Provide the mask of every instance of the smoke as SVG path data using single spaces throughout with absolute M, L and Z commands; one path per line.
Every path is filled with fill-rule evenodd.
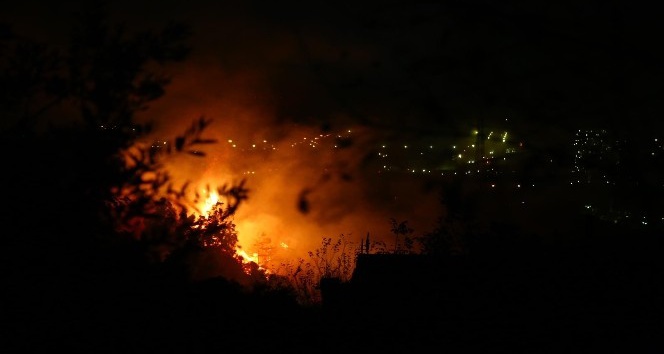
M 399 122 L 398 114 L 390 111 L 396 101 L 381 98 L 383 84 L 362 91 L 337 85 L 355 80 L 355 73 L 367 71 L 376 75 L 371 46 L 337 38 L 323 29 L 310 24 L 306 31 L 298 31 L 298 25 L 267 21 L 250 13 L 241 11 L 212 20 L 217 12 L 184 19 L 194 25 L 193 55 L 186 62 L 168 68 L 173 79 L 164 96 L 140 115 L 139 119 L 154 121 L 155 132 L 149 139 L 169 140 L 181 133 L 196 119 L 202 116 L 213 120 L 203 135 L 219 142 L 201 148 L 206 154 L 205 158 L 186 155 L 173 157 L 166 165 L 176 184 L 188 181 L 201 192 L 206 185 L 215 186 L 246 180 L 250 198 L 236 211 L 235 220 L 240 244 L 247 253 L 261 253 L 261 248 L 271 248 L 273 263 L 307 257 L 307 253 L 320 246 L 323 237 L 335 238 L 343 234 L 353 248 L 359 248 L 359 241 L 369 233 L 374 241 L 394 242 L 390 230 L 390 218 L 405 220 L 418 232 L 430 231 L 439 212 L 438 192 L 424 187 L 420 180 L 379 174 L 376 147 L 394 134 L 380 130 L 375 122 Z M 352 99 L 352 103 L 340 96 L 340 88 Z
M 120 22 L 133 31 L 158 29 L 172 19 L 192 26 L 192 57 L 165 69 L 173 78 L 164 96 L 138 115 L 138 120 L 154 122 L 154 133 L 147 139 L 167 141 L 184 132 L 194 120 L 202 116 L 213 120 L 204 137 L 217 139 L 218 143 L 202 147 L 206 157 L 175 156 L 166 163 L 175 185 L 188 182 L 200 191 L 207 185 L 214 186 L 246 180 L 250 199 L 240 207 L 235 217 L 241 245 L 250 253 L 258 252 L 255 242 L 267 240 L 286 257 L 302 257 L 320 245 L 322 237 L 336 237 L 342 234 L 356 244 L 369 232 L 373 240 L 391 240 L 389 218 L 408 220 L 417 231 L 425 231 L 437 212 L 437 194 L 411 181 L 377 175 L 376 144 L 388 138 L 376 126 L 401 124 L 414 117 L 404 114 L 410 106 L 403 93 L 390 85 L 404 80 L 388 63 L 382 62 L 376 44 L 356 36 L 358 28 L 345 9 L 331 6 L 323 12 L 296 4 L 270 6 L 229 2 L 182 5 L 177 2 L 164 2 L 156 14 L 152 4 L 122 1 L 107 5 L 113 22 Z M 66 43 L 75 1 L 54 16 L 48 9 L 26 5 L 14 8 L 10 13 L 17 19 L 29 13 L 45 25 L 31 31 L 50 42 Z M 17 30 L 26 30 L 18 20 Z
M 349 247 L 359 248 L 360 239 L 370 233 L 372 240 L 392 243 L 389 219 L 407 220 L 418 231 L 429 231 L 438 213 L 438 196 L 435 191 L 423 189 L 421 183 L 393 176 L 381 175 L 375 158 L 377 144 L 386 136 L 371 127 L 347 124 L 330 129 L 319 124 L 294 123 L 278 116 L 278 105 L 260 73 L 241 70 L 231 73 L 218 66 L 199 63 L 177 67 L 166 95 L 141 115 L 140 119 L 153 120 L 156 128 L 150 140 L 169 140 L 181 133 L 198 117 L 203 116 L 212 119 L 212 123 L 203 134 L 205 138 L 217 139 L 217 143 L 203 146 L 204 157 L 185 155 L 175 156 L 166 163 L 176 185 L 189 181 L 193 191 L 203 192 L 205 187 L 239 182 L 244 179 L 249 190 L 249 199 L 238 209 L 235 218 L 240 245 L 250 254 L 262 252 L 260 248 L 270 247 L 273 263 L 307 257 L 307 253 L 319 247 L 323 237 L 335 238 L 343 234 L 350 243 Z

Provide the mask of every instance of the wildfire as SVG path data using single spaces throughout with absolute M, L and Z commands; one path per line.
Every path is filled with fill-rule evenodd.
M 240 136 L 234 136 L 236 128 L 225 130 L 217 146 L 206 151 L 208 159 L 175 158 L 166 164 L 175 185 L 187 184 L 196 187 L 187 190 L 187 199 L 194 201 L 194 205 L 188 206 L 188 213 L 202 218 L 213 217 L 216 206 L 227 207 L 227 196 L 213 187 L 224 181 L 240 180 L 250 185 L 251 194 L 247 201 L 243 200 L 238 209 L 231 217 L 238 246 L 233 253 L 249 266 L 280 272 L 283 264 L 293 264 L 308 257 L 307 249 L 316 245 L 316 235 L 335 233 L 337 228 L 350 233 L 349 226 L 354 229 L 356 216 L 348 217 L 336 212 L 350 210 L 335 201 L 348 185 L 337 185 L 338 181 L 334 177 L 338 159 L 354 158 L 347 148 L 362 143 L 356 131 L 346 129 L 338 133 L 321 134 L 317 128 L 299 127 L 283 136 L 278 134 L 278 140 L 262 137 L 258 131 L 245 136 L 244 126 L 238 126 Z M 310 195 L 312 201 L 333 204 L 329 209 L 319 208 L 321 215 L 305 214 L 291 198 L 296 198 L 304 187 L 308 187 L 312 182 L 318 193 Z M 214 247 L 214 237 L 207 235 L 205 241 Z M 333 202 L 324 197 L 325 193 L 334 194 Z M 296 176 L 289 172 L 294 168 L 301 172 Z M 329 188 L 317 188 L 326 182 Z M 362 228 L 367 227 L 362 219 Z M 218 242 L 225 242 L 225 237 Z
M 207 198 L 202 202 L 198 208 L 199 212 L 199 216 L 203 216 L 207 217 L 215 206 L 221 203 L 220 196 L 216 191 L 212 190 L 208 194 Z M 235 249 L 236 254 L 243 264 L 247 265 L 247 264 L 253 263 L 257 264 L 259 268 L 269 274 L 269 270 L 263 267 L 259 262 L 258 253 L 249 254 L 238 245 L 237 245 Z M 282 242 L 282 247 L 287 248 L 288 246 Z M 204 193 L 207 191 L 203 191 Z
M 220 198 L 218 193 L 215 190 L 211 191 L 206 199 L 200 208 L 200 211 L 201 215 L 205 216 L 209 215 L 209 214 L 213 207 L 219 203 L 220 202 Z
M 258 253 L 253 253 L 251 256 L 242 249 L 239 247 L 236 248 L 236 253 L 243 259 L 243 263 L 248 263 L 253 262 L 257 264 L 258 264 Z

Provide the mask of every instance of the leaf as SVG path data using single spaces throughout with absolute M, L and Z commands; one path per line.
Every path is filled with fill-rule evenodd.
M 213 144 L 218 142 L 218 140 L 216 139 L 198 139 L 198 138 L 192 141 L 193 144 Z
M 184 146 L 185 138 L 181 136 L 178 136 L 175 141 L 176 150 L 181 152 Z
M 299 211 L 304 214 L 308 213 L 310 210 L 310 204 L 307 198 L 307 196 L 311 191 L 308 189 L 306 189 L 302 191 L 301 190 L 298 200 L 297 206 Z
M 134 155 L 130 150 L 128 153 L 127 151 L 127 156 L 131 161 L 132 163 L 137 164 L 140 162 L 139 157 Z
M 210 123 L 212 121 L 207 119 L 203 116 L 201 116 L 199 120 L 198 127 L 199 127 L 199 131 L 200 131 L 204 130 Z
M 180 190 L 180 191 L 179 195 L 183 197 L 184 197 L 187 189 L 190 183 L 190 181 L 186 181 L 182 186 Z M 198 197 L 198 192 L 196 192 L 196 197 Z

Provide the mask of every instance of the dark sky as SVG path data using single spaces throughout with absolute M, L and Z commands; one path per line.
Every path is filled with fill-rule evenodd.
M 266 3 L 255 1 L 163 1 L 158 3 L 122 0 L 109 2 L 108 8 L 113 17 L 135 28 L 155 28 L 171 20 L 184 22 L 192 26 L 192 55 L 186 75 L 201 75 L 201 71 L 221 70 L 224 74 L 219 86 L 250 82 L 250 89 L 273 109 L 276 121 L 338 125 L 354 122 L 405 134 L 466 134 L 481 115 L 489 125 L 509 117 L 516 132 L 534 142 L 553 142 L 578 128 L 606 128 L 639 134 L 661 127 L 657 121 L 662 112 L 662 59 L 657 40 L 662 27 L 653 8 L 631 1 L 560 1 L 545 3 L 512 0 L 497 2 L 485 0 L 455 1 L 427 4 L 406 1 L 303 3 L 296 1 Z M 4 5 L 0 21 L 10 23 L 16 32 L 48 41 L 59 41 L 65 38 L 71 22 L 71 13 L 79 8 L 80 1 L 47 2 L 33 0 Z M 218 89 L 207 85 L 206 90 Z

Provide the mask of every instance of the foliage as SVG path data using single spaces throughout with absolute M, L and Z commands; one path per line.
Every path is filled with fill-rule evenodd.
M 313 263 L 319 277 L 331 277 L 340 278 L 343 280 L 349 280 L 352 270 L 352 257 L 356 255 L 350 255 L 347 249 L 350 243 L 346 239 L 344 234 L 341 234 L 333 244 L 332 238 L 323 238 L 321 246 L 313 251 L 308 252 L 309 257 Z
M 113 194 L 113 201 L 111 210 L 113 218 L 119 225 L 125 225 L 136 217 L 154 217 L 160 215 L 160 205 L 166 201 L 180 211 L 193 210 L 201 197 L 197 191 L 193 200 L 187 200 L 188 182 L 178 188 L 174 187 L 169 174 L 163 167 L 163 159 L 175 153 L 185 152 L 195 156 L 205 156 L 204 152 L 199 150 L 199 145 L 215 143 L 215 139 L 206 139 L 201 136 L 202 132 L 211 123 L 209 119 L 202 117 L 192 123 L 191 127 L 172 141 L 149 145 L 137 143 L 120 152 L 126 161 L 120 169 L 120 184 L 115 186 L 111 190 Z M 240 203 L 247 198 L 248 191 L 244 186 L 244 180 L 234 185 L 223 185 L 215 189 L 219 196 L 225 196 L 229 203 L 224 210 L 224 218 L 230 217 L 237 209 Z M 209 184 L 206 188 L 207 196 L 213 191 Z
M 0 35 L 0 108 L 3 113 L 3 120 L 0 126 L 0 133 L 15 132 L 31 128 L 37 118 L 62 101 L 65 89 L 63 73 L 63 59 L 61 53 L 45 44 L 21 37 L 7 27 L 6 33 Z
M 433 230 L 426 233 L 417 239 L 421 246 L 422 252 L 427 255 L 438 256 L 461 254 L 466 251 L 466 247 L 464 243 L 465 231 L 466 226 L 461 221 L 452 219 L 444 216 L 439 217 L 436 227 Z
M 159 166 L 155 164 L 149 151 L 142 149 L 140 163 L 131 168 L 125 168 L 126 151 L 151 130 L 151 124 L 137 124 L 134 118 L 136 112 L 147 108 L 148 103 L 160 97 L 169 81 L 167 77 L 158 73 L 162 65 L 185 59 L 187 48 L 183 43 L 187 36 L 186 28 L 179 25 L 171 25 L 159 32 L 128 33 L 118 25 L 114 26 L 107 23 L 103 8 L 93 8 L 81 13 L 74 23 L 69 47 L 59 48 L 33 41 L 12 33 L 2 39 L 0 89 L 3 93 L 0 105 L 5 119 L 0 130 L 3 146 L 14 151 L 12 165 L 20 168 L 22 174 L 31 175 L 36 185 L 59 185 L 62 192 L 61 198 L 68 196 L 81 203 L 80 213 L 89 214 L 89 218 L 98 218 L 101 204 L 112 196 L 112 187 L 124 184 L 138 184 L 135 179 L 143 177 L 145 171 L 155 172 Z M 21 180 L 10 180 L 20 186 Z
M 25 39 L 4 28 L 0 36 L 0 110 L 12 119 L 0 126 L 0 141 L 5 151 L 12 151 L 6 164 L 12 167 L 2 176 L 4 184 L 10 187 L 8 197 L 17 203 L 9 216 L 22 224 L 27 224 L 35 214 L 42 220 L 16 245 L 24 248 L 36 243 L 51 251 L 33 267 L 66 257 L 73 259 L 88 257 L 96 262 L 90 252 L 114 249 L 116 262 L 129 258 L 127 253 L 139 249 L 150 264 L 166 261 L 181 251 L 205 247 L 227 256 L 242 270 L 242 262 L 233 258 L 237 241 L 232 216 L 249 194 L 243 181 L 214 188 L 225 204 L 216 206 L 209 216 L 196 218 L 186 213 L 198 200 L 188 200 L 186 194 L 189 183 L 176 187 L 163 167 L 163 160 L 174 154 L 185 153 L 195 157 L 205 156 L 202 146 L 216 142 L 202 135 L 212 120 L 202 117 L 194 121 L 186 131 L 165 144 L 147 144 L 143 142 L 152 129 L 153 122 L 137 124 L 136 114 L 163 95 L 171 78 L 162 72 L 164 65 L 186 59 L 189 49 L 185 42 L 189 34 L 187 26 L 172 23 L 159 31 L 130 32 L 120 24 L 110 24 L 102 7 L 86 5 L 73 22 L 69 46 L 56 48 Z
M 395 242 L 394 253 L 412 253 L 413 251 L 414 240 L 411 236 L 414 230 L 408 226 L 408 222 L 406 220 L 399 222 L 394 218 L 390 218 L 391 227 L 391 231 L 395 236 Z M 403 249 L 399 242 L 399 236 L 403 236 Z
M 315 270 L 311 262 L 308 262 L 301 258 L 298 258 L 295 264 L 289 261 L 281 264 L 279 269 L 276 270 L 277 274 L 283 274 L 288 280 L 290 285 L 296 294 L 298 303 L 305 305 L 312 305 L 319 304 L 321 301 L 320 289 L 318 288 L 320 279 Z
M 167 201 L 163 201 L 161 210 L 157 213 L 158 217 L 144 219 L 139 231 L 133 230 L 139 238 L 135 241 L 142 245 L 145 254 L 149 255 L 152 263 L 165 270 L 170 278 L 178 278 L 188 281 L 198 281 L 220 277 L 230 280 L 247 287 L 267 282 L 267 276 L 264 269 L 252 262 L 246 262 L 236 253 L 237 241 L 237 234 L 232 218 L 232 206 L 220 202 L 216 204 L 208 214 L 203 216 L 187 215 L 185 211 L 180 211 Z
M 80 13 L 75 23 L 66 61 L 71 95 L 78 105 L 85 123 L 91 126 L 109 129 L 129 129 L 133 124 L 133 116 L 135 112 L 146 109 L 148 103 L 162 96 L 165 92 L 164 88 L 170 81 L 170 77 L 149 69 L 168 62 L 181 61 L 187 56 L 189 49 L 183 42 L 189 35 L 189 29 L 181 24 L 170 24 L 157 33 L 150 31 L 129 33 L 122 24 L 113 26 L 109 25 L 103 8 L 93 6 Z
M 392 252 L 393 248 L 388 246 L 388 244 L 384 241 L 380 240 L 370 241 L 370 246 L 366 252 L 366 253 L 383 254 L 387 254 Z
M 345 235 L 341 234 L 335 241 L 330 237 L 323 237 L 320 246 L 313 251 L 308 251 L 308 259 L 298 258 L 296 263 L 287 262 L 281 264 L 279 269 L 275 270 L 277 274 L 282 274 L 290 281 L 290 285 L 294 290 L 300 303 L 310 305 L 320 303 L 321 299 L 320 289 L 319 287 L 321 279 L 328 278 L 335 278 L 345 282 L 350 280 L 355 264 L 357 253 L 349 249 L 352 243 L 347 240 Z
M 428 232 L 417 238 L 422 253 L 434 256 L 458 255 L 467 253 L 469 249 L 469 241 L 478 235 L 487 233 L 487 226 L 481 221 L 477 210 L 478 206 L 477 191 L 469 190 L 463 179 L 459 178 L 444 186 L 438 199 L 443 208 L 443 212 L 439 217 L 434 230 Z

